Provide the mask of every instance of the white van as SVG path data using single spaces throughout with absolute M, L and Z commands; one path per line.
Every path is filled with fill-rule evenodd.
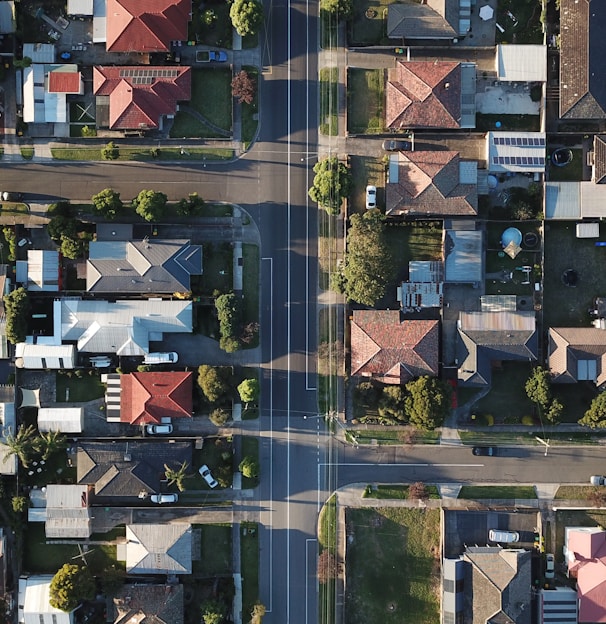
M 489 541 L 500 543 L 512 543 L 519 542 L 520 538 L 519 533 L 515 531 L 499 530 L 491 529 L 489 532 Z
M 175 352 L 156 352 L 147 354 L 144 360 L 144 364 L 148 364 L 150 365 L 157 364 L 161 364 L 176 363 L 178 360 L 178 354 Z

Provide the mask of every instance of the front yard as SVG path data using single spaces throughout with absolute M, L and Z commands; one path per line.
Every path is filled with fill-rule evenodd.
M 384 131 L 384 95 L 386 70 L 377 69 L 347 68 L 347 111 L 348 133 L 353 134 L 376 134 Z
M 232 527 L 228 524 L 206 524 L 202 525 L 193 525 L 193 529 L 200 535 L 200 551 L 196 553 L 192 564 L 194 574 L 204 577 L 212 577 L 230 574 L 233 570 L 232 561 Z

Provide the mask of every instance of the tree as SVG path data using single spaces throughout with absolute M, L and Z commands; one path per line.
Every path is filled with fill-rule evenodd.
M 234 293 L 226 293 L 215 298 L 215 305 L 219 322 L 220 338 L 220 348 L 229 353 L 237 351 L 240 347 L 240 343 L 238 338 L 241 329 L 242 309 L 242 301 L 240 297 Z
M 101 150 L 101 155 L 102 159 L 107 160 L 114 160 L 118 159 L 119 155 L 119 148 L 113 141 L 109 141 Z
M 537 404 L 541 413 L 547 409 L 552 399 L 550 383 L 550 375 L 549 371 L 541 367 L 536 367 L 527 381 L 526 380 L 525 389 L 527 395 L 530 400 Z
M 245 456 L 239 465 L 239 469 L 243 476 L 248 478 L 255 479 L 259 476 L 259 462 L 251 456 Z
M 59 242 L 62 236 L 76 237 L 77 233 L 77 221 L 72 217 L 61 214 L 56 214 L 48 223 L 46 227 L 48 234 L 55 242 Z
M 64 564 L 56 573 L 51 582 L 49 591 L 50 595 L 49 601 L 52 606 L 66 612 L 72 612 L 83 600 L 90 600 L 94 597 L 95 587 L 95 582 L 88 568 L 74 564 Z
M 187 198 L 183 198 L 176 204 L 176 211 L 179 216 L 200 216 L 202 215 L 205 204 L 204 200 L 195 193 L 191 193 Z
M 425 500 L 429 498 L 429 493 L 426 486 L 423 482 L 415 482 L 410 485 L 408 491 L 408 498 L 412 500 Z
M 46 461 L 54 454 L 66 448 L 67 443 L 64 435 L 58 431 L 50 431 L 46 432 L 41 432 L 35 442 L 37 450 L 41 453 L 42 460 Z
M 606 392 L 602 392 L 593 399 L 589 408 L 578 422 L 578 424 L 590 427 L 591 428 L 606 428 Z
M 258 602 L 253 605 L 251 612 L 251 624 L 261 624 L 262 620 L 266 613 L 266 607 L 262 603 Z
M 16 455 L 25 469 L 28 467 L 31 456 L 36 451 L 36 431 L 33 425 L 26 426 L 21 424 L 16 434 L 9 432 L 5 440 L 5 444 L 8 448 L 4 460 L 5 462 L 10 455 Z
M 342 292 L 346 295 L 348 300 L 372 307 L 385 293 L 386 286 L 392 278 L 394 264 L 386 241 L 385 228 L 385 217 L 377 210 L 369 210 L 362 215 L 355 214 L 350 217 L 350 226 L 347 236 L 347 244 L 345 261 L 341 269 Z
M 384 388 L 378 403 L 378 414 L 383 418 L 389 418 L 398 421 L 406 421 L 405 404 L 406 394 L 403 388 L 398 385 L 391 385 Z
M 7 340 L 13 344 L 19 343 L 24 341 L 27 333 L 27 320 L 29 317 L 30 304 L 27 290 L 23 287 L 19 287 L 3 297 L 5 309 L 6 324 L 5 329 Z
M 206 600 L 201 605 L 201 613 L 204 624 L 220 624 L 223 620 L 226 614 L 225 606 L 220 602 L 216 600 Z
M 96 128 L 86 125 L 81 128 L 81 136 L 84 138 L 96 137 L 97 136 L 97 132 Z
M 230 17 L 233 26 L 239 35 L 243 37 L 249 35 L 255 35 L 263 21 L 263 5 L 257 0 L 234 0 L 230 10 Z
M 63 256 L 69 259 L 76 259 L 84 255 L 88 247 L 88 242 L 86 239 L 77 237 L 71 237 L 66 235 L 62 235 L 60 241 L 60 251 Z
M 437 427 L 441 426 L 449 411 L 452 390 L 450 386 L 436 378 L 424 376 L 407 383 L 405 387 L 409 394 L 405 399 L 406 412 L 410 423 L 416 427 L 431 430 Z
M 15 228 L 8 226 L 2 228 L 2 232 L 6 242 L 8 246 L 8 250 L 7 257 L 9 261 L 16 261 L 16 246 L 17 244 Z
M 163 193 L 150 190 L 142 190 L 132 202 L 137 214 L 149 222 L 153 221 L 157 221 L 163 218 L 166 212 L 167 196 Z
M 331 552 L 327 549 L 325 549 L 319 554 L 317 569 L 318 579 L 321 584 L 325 584 L 339 575 L 341 567 L 337 559 L 336 555 Z
M 28 508 L 28 498 L 24 496 L 14 496 L 11 500 L 11 504 L 13 512 L 17 514 L 22 513 Z
M 320 0 L 320 7 L 321 10 L 344 19 L 349 18 L 353 12 L 353 4 L 352 0 Z
M 556 398 L 554 398 L 545 414 L 546 418 L 553 424 L 557 424 L 560 420 L 560 418 L 564 408 L 563 404 Z
M 224 409 L 220 408 L 215 408 L 209 415 L 209 419 L 215 426 L 220 427 L 224 426 L 230 419 L 230 415 L 228 411 Z
M 96 213 L 107 219 L 114 220 L 119 214 L 123 207 L 123 203 L 120 198 L 120 193 L 110 188 L 106 188 L 92 197 L 92 204 Z
M 260 385 L 257 378 L 244 379 L 238 386 L 237 389 L 240 396 L 241 401 L 245 403 L 247 408 L 248 403 L 255 403 L 258 401 L 260 389 Z
M 187 474 L 188 464 L 186 460 L 176 469 L 171 468 L 166 464 L 164 464 L 165 472 L 165 476 L 168 481 L 168 486 L 176 485 L 177 489 L 181 492 L 185 491 L 184 480 L 188 475 Z
M 226 369 L 215 367 L 208 365 L 201 365 L 198 369 L 198 377 L 197 382 L 204 396 L 208 402 L 215 403 L 226 396 L 231 390 L 226 378 Z
M 14 59 L 13 61 L 13 65 L 15 68 L 19 68 L 21 69 L 29 67 L 32 65 L 32 58 L 28 57 L 29 56 L 25 56 L 21 59 Z
M 308 193 L 311 199 L 316 202 L 327 211 L 330 215 L 338 215 L 344 198 L 350 195 L 351 183 L 351 173 L 348 167 L 336 157 L 331 157 L 319 161 L 314 166 L 313 170 L 315 174 L 313 184 Z
M 256 86 L 255 82 L 249 73 L 244 70 L 242 70 L 233 77 L 231 84 L 232 96 L 238 99 L 238 103 L 243 104 L 241 103 L 251 104 L 254 100 L 256 90 Z

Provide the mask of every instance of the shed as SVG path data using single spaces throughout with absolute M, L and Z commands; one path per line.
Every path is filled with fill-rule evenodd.
M 36 43 L 23 43 L 23 56 L 32 59 L 32 63 L 36 63 L 47 64 L 54 63 L 55 59 L 55 48 L 54 44 Z
M 599 222 L 592 222 L 590 223 L 576 223 L 576 238 L 599 238 L 600 234 Z
M 38 411 L 38 429 L 42 432 L 55 431 L 63 433 L 81 433 L 83 429 L 83 408 L 40 408 Z
M 41 370 L 48 369 L 73 369 L 75 366 L 76 353 L 74 345 L 49 345 L 25 343 L 17 343 L 16 348 L 15 366 L 18 368 L 35 369 Z
M 77 16 L 93 16 L 93 0 L 67 0 L 67 14 Z
M 74 624 L 74 611 L 67 613 L 55 608 L 50 605 L 50 586 L 53 576 L 51 575 L 38 575 L 40 576 L 20 577 L 19 582 L 18 609 L 18 621 L 23 624 Z
M 502 45 L 497 45 L 496 54 L 496 66 L 497 76 L 499 80 L 510 82 L 546 82 L 547 78 L 547 46 L 543 45 Z
M 445 283 L 480 283 L 483 278 L 483 255 L 482 251 L 483 241 L 482 231 L 471 231 L 445 230 L 443 234 L 443 251 L 445 267 Z
M 28 250 L 27 273 L 27 291 L 32 291 L 55 292 L 59 291 L 59 277 L 60 271 L 59 266 L 59 252 L 50 250 Z

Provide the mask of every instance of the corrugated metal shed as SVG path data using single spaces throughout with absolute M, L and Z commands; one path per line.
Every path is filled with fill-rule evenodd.
M 67 0 L 67 15 L 89 16 L 93 16 L 93 0 Z
M 75 347 L 72 345 L 44 345 L 24 343 L 18 343 L 16 346 L 16 355 L 15 364 L 18 368 L 35 369 L 41 370 L 46 369 L 71 369 L 75 367 Z
M 31 58 L 33 64 L 50 64 L 55 62 L 55 48 L 54 44 L 40 43 L 23 43 L 23 56 Z
M 517 299 L 516 295 L 484 295 L 480 297 L 481 311 L 486 312 L 516 311 L 517 307 Z
M 474 63 L 461 63 L 461 119 L 460 128 L 476 128 L 476 72 L 477 68 Z
M 580 182 L 545 182 L 545 220 L 575 220 L 581 218 L 581 207 Z
M 43 432 L 54 431 L 65 433 L 81 433 L 83 426 L 83 408 L 62 408 L 40 408 L 38 411 L 38 429 Z
M 93 43 L 105 43 L 107 39 L 106 32 L 106 0 L 93 0 Z
M 576 238 L 599 238 L 600 234 L 600 228 L 599 223 L 595 222 L 591 223 L 576 223 Z
M 497 45 L 496 60 L 496 66 L 497 76 L 499 80 L 511 82 L 545 82 L 547 79 L 547 46 L 543 45 Z
M 59 289 L 59 254 L 57 251 L 45 250 L 28 250 L 28 258 L 27 265 L 28 269 L 27 284 L 27 290 L 32 291 L 57 292 Z
M 92 531 L 90 511 L 88 507 L 88 486 L 82 485 L 69 485 L 49 484 L 47 488 L 46 496 L 47 500 L 46 511 L 46 538 L 86 538 L 90 536 Z
M 483 237 L 481 231 L 466 231 L 446 230 L 444 234 L 445 282 L 449 283 L 479 283 L 483 277 L 483 256 L 482 251 Z
M 19 622 L 25 624 L 73 624 L 74 621 L 73 612 L 67 613 L 55 608 L 50 605 L 50 585 L 53 575 L 41 575 L 19 579 L 18 618 Z

